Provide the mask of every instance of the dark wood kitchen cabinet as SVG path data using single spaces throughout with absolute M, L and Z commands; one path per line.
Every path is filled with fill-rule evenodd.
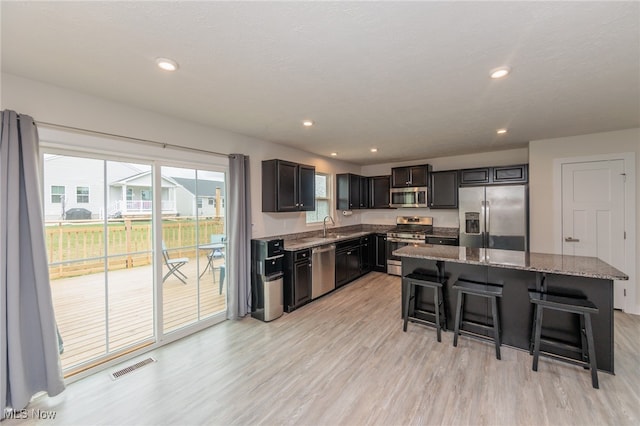
M 311 253 L 310 248 L 293 252 L 285 252 L 284 296 L 284 311 L 289 312 L 305 304 L 311 300 L 311 292 L 312 270 Z
M 430 194 L 429 207 L 433 209 L 458 209 L 458 170 L 450 170 L 448 171 L 444 171 L 432 172 L 430 175 Z
M 262 212 L 271 212 L 315 211 L 315 167 L 282 160 L 275 159 L 262 161 Z
M 492 181 L 495 183 L 524 183 L 528 182 L 528 164 L 522 164 L 520 165 L 509 166 L 493 167 L 492 170 Z
M 431 165 L 418 165 L 414 166 L 398 167 L 392 169 L 391 180 L 392 187 L 396 188 L 409 187 L 424 187 L 428 185 L 428 180 L 431 169 Z
M 360 276 L 368 273 L 372 271 L 373 267 L 372 260 L 372 254 L 374 246 L 373 239 L 372 235 L 368 235 L 360 238 Z
M 360 250 L 361 252 L 360 239 L 352 239 L 354 240 L 343 241 L 336 244 L 336 259 L 335 263 L 336 273 L 336 287 L 342 286 L 355 279 L 361 275 L 361 266 L 360 268 L 361 259 Z
M 520 165 L 487 167 L 482 168 L 466 169 L 460 170 L 460 186 L 477 185 L 486 185 L 512 183 L 528 183 L 528 164 L 518 164 Z
M 374 176 L 369 178 L 369 208 L 376 209 L 386 209 L 390 208 L 390 189 L 391 179 L 389 175 L 383 176 Z
M 490 168 L 486 167 L 484 168 L 466 169 L 460 170 L 460 185 L 465 185 L 488 184 L 490 181 L 491 175 Z
M 387 253 L 386 244 L 387 239 L 386 234 L 376 234 L 373 255 L 373 270 L 386 273 L 387 270 L 386 251 Z
M 337 190 L 336 195 L 336 208 L 339 210 L 350 210 L 366 208 L 368 201 L 367 181 L 365 177 L 349 173 L 344 174 L 338 174 L 336 177 L 336 186 Z M 363 178 L 365 182 L 363 185 Z

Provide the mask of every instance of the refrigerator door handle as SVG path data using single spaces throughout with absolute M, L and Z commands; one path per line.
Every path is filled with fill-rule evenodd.
M 486 240 L 485 247 L 489 249 L 490 237 L 490 203 L 487 199 L 487 201 L 485 201 L 485 207 L 486 227 Z

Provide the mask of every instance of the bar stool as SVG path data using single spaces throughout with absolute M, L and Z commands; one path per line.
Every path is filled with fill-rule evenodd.
M 465 324 L 472 325 L 484 329 L 493 331 L 493 340 L 495 344 L 496 354 L 496 359 L 501 360 L 500 348 L 501 344 L 500 337 L 500 323 L 497 302 L 497 298 L 502 296 L 503 286 L 492 284 L 479 283 L 460 279 L 451 288 L 458 291 L 457 309 L 455 323 L 453 346 L 457 346 L 458 337 L 461 333 L 471 335 L 475 337 L 484 337 L 469 332 L 460 328 Z M 463 315 L 465 298 L 466 295 L 479 296 L 491 300 L 493 326 L 464 319 Z
M 588 300 L 565 296 L 561 296 L 531 291 L 529 295 L 530 301 L 534 306 L 534 318 L 532 332 L 532 343 L 533 349 L 529 351 L 533 356 L 533 372 L 538 370 L 538 360 L 540 355 L 583 366 L 591 370 L 593 388 L 599 389 L 596 360 L 591 319 L 591 314 L 596 314 L 600 311 L 595 304 Z M 555 340 L 541 337 L 542 322 L 544 309 L 561 311 L 579 315 L 580 319 L 581 346 L 579 347 Z M 582 354 L 582 360 L 573 360 L 540 350 L 541 343 L 567 350 L 578 352 Z
M 412 273 L 403 277 L 404 294 L 403 307 L 403 331 L 406 332 L 408 321 L 414 322 L 430 326 L 435 326 L 437 333 L 437 340 L 441 343 L 441 332 L 442 326 L 441 322 L 444 322 L 444 327 L 446 330 L 446 307 L 442 290 L 443 283 L 447 282 L 445 277 L 442 278 L 435 275 L 430 275 L 419 273 Z M 414 313 L 424 314 L 434 316 L 434 321 L 432 322 L 425 319 L 413 316 L 409 318 L 409 310 L 410 300 L 415 299 L 415 287 L 430 288 L 433 292 L 434 313 L 429 311 L 415 309 Z M 410 296 L 414 291 L 414 297 Z

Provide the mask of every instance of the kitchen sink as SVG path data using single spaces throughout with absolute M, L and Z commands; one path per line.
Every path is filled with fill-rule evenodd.
M 348 234 L 329 234 L 325 237 L 320 236 L 316 237 L 312 237 L 302 238 L 295 241 L 305 244 L 321 244 L 340 239 L 345 238 L 352 237 Z

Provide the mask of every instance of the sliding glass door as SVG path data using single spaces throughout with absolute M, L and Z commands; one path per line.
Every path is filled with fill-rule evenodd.
M 158 344 L 189 333 L 225 318 L 227 286 L 226 260 L 228 243 L 225 222 L 225 172 L 184 167 L 165 167 L 153 162 L 147 164 L 114 160 L 89 154 L 83 155 L 48 152 L 43 157 L 45 231 L 51 286 L 59 338 L 62 366 L 67 376 L 149 345 Z
M 58 329 L 62 366 L 65 371 L 73 371 L 85 368 L 97 362 L 154 342 L 152 212 L 150 207 L 133 208 L 127 197 L 127 188 L 136 185 L 149 191 L 153 190 L 150 165 L 121 162 L 89 157 L 44 154 L 44 206 L 45 230 L 52 294 Z
M 226 255 L 228 242 L 226 237 L 224 208 L 225 196 L 225 173 L 185 168 L 161 167 L 162 192 L 162 204 L 171 207 L 171 211 L 163 212 L 162 222 L 163 274 L 162 292 L 163 296 L 163 332 L 168 333 L 205 320 L 215 314 L 226 311 Z

